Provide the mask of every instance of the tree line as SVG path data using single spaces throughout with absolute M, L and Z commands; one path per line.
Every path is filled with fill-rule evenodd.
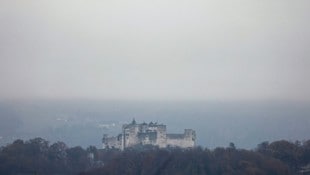
M 79 146 L 70 148 L 63 142 L 57 142 L 50 145 L 49 142 L 41 138 L 35 138 L 27 141 L 19 140 L 14 141 L 13 143 L 3 147 L 1 147 L 0 158 L 0 174 L 60 174 L 78 174 L 78 173 L 86 170 L 91 167 L 91 159 L 88 155 L 96 150 L 96 148 L 91 146 L 88 148 L 86 150 Z
M 309 165 L 310 161 L 310 140 L 302 142 L 298 141 L 294 142 L 283 140 L 272 142 L 265 142 L 258 144 L 257 148 L 251 150 L 239 149 L 231 142 L 228 147 L 219 147 L 212 150 L 207 148 L 197 147 L 189 149 L 171 148 L 161 149 L 152 146 L 131 148 L 122 151 L 115 149 L 98 149 L 94 146 L 90 146 L 85 149 L 79 146 L 69 148 L 64 142 L 58 142 L 51 144 L 47 141 L 41 138 L 37 138 L 24 141 L 20 139 L 0 148 L 0 174 L 14 175 L 17 174 L 55 174 L 59 175 L 66 174 L 95 175 L 99 174 L 110 175 L 118 174 L 139 175 L 188 175 L 190 174 L 199 175 L 293 175 L 298 174 L 301 167 Z

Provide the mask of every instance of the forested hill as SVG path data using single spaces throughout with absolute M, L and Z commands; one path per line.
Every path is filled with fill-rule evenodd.
M 7 146 L 1 147 L 0 154 L 0 174 L 38 174 L 63 175 L 67 174 L 94 175 L 100 174 L 109 175 L 117 174 L 140 175 L 188 175 L 192 174 L 207 175 L 222 175 L 226 174 L 233 175 L 293 175 L 298 174 L 302 170 L 307 171 L 306 167 L 310 162 L 310 140 L 301 142 L 291 142 L 283 140 L 270 143 L 266 142 L 261 143 L 253 150 L 238 149 L 232 142 L 227 148 L 218 148 L 211 150 L 204 148 L 198 147 L 191 149 L 179 149 L 175 148 L 159 149 L 155 147 L 143 147 L 121 151 L 113 149 L 98 149 L 94 146 L 90 146 L 86 149 L 79 147 L 74 147 L 70 148 L 63 142 L 50 143 L 42 138 L 36 138 L 27 141 L 17 140 Z

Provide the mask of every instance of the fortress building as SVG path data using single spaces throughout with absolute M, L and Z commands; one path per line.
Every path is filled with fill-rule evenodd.
M 147 123 L 137 124 L 134 119 L 130 124 L 124 124 L 122 128 L 122 133 L 115 137 L 109 137 L 105 134 L 102 140 L 103 144 L 103 148 L 115 148 L 123 150 L 126 148 L 131 147 L 142 145 L 149 145 L 158 146 L 159 148 L 172 147 L 189 148 L 195 146 L 196 135 L 194 130 L 190 129 L 185 129 L 184 134 L 167 134 L 166 129 L 166 125 L 161 124 L 153 123 L 152 122 L 148 124 Z

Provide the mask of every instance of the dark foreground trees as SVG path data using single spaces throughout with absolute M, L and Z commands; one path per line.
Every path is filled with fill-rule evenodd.
M 83 175 L 96 175 L 100 174 L 109 175 L 115 174 L 144 175 L 224 175 L 286 175 L 290 174 L 289 169 L 286 165 L 279 160 L 265 156 L 257 152 L 251 151 L 226 148 L 218 148 L 213 151 L 207 150 L 209 149 L 204 150 L 201 148 L 196 148 L 192 149 L 184 150 L 179 149 L 163 150 L 156 149 L 144 151 L 131 150 L 127 150 L 113 159 L 103 167 L 84 173 L 80 173 Z
M 88 156 L 88 152 L 82 148 L 78 147 L 68 148 L 65 143 L 59 142 L 49 145 L 49 142 L 41 138 L 36 138 L 24 142 L 23 140 L 16 140 L 11 144 L 1 148 L 0 157 L 0 174 L 7 174 L 5 175 L 14 174 L 76 174 L 80 172 L 84 171 L 91 166 L 91 161 Z
M 205 149 L 198 147 L 191 149 L 179 149 L 175 148 L 163 149 L 159 149 L 155 147 L 139 147 L 139 149 L 130 149 L 123 151 L 112 149 L 99 150 L 95 147 L 91 146 L 86 149 L 79 147 L 68 148 L 66 144 L 62 142 L 58 142 L 51 144 L 47 141 L 41 138 L 37 138 L 26 141 L 18 140 L 0 149 L 0 174 L 8 175 L 13 174 L 53 174 L 57 175 L 68 174 L 95 175 L 99 174 L 110 175 L 116 174 L 137 175 L 188 175 L 192 174 L 197 175 L 280 175 L 298 174 L 300 167 L 310 164 L 310 141 L 292 143 L 284 140 L 270 143 L 266 142 L 260 143 L 255 150 L 249 150 L 239 149 L 232 143 L 226 148 L 217 148 L 213 150 Z

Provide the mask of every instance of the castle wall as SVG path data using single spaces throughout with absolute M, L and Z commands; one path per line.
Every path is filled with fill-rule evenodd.
M 122 149 L 122 135 L 120 134 L 119 136 L 115 137 L 109 137 L 106 135 L 104 136 L 102 140 L 103 144 L 103 148 L 111 148 Z
M 117 137 L 110 137 L 104 136 L 103 141 L 104 148 L 110 148 L 114 147 L 122 150 L 127 147 L 130 147 L 138 145 L 152 145 L 157 146 L 161 148 L 164 148 L 168 146 L 185 148 L 194 147 L 196 138 L 195 131 L 190 129 L 185 129 L 184 134 L 167 134 L 166 129 L 166 125 L 159 125 L 156 123 L 152 123 L 147 124 L 145 123 L 141 124 L 137 124 L 134 120 L 131 124 L 127 124 L 123 125 L 123 132 Z
M 187 148 L 196 146 L 195 145 L 196 135 L 194 130 L 189 129 L 185 129 L 184 134 L 167 134 L 167 146 L 176 147 Z
M 139 129 L 138 125 L 134 124 L 132 125 L 126 125 L 123 127 L 124 143 L 124 147 L 128 147 L 133 146 L 138 144 L 139 140 L 137 136 L 139 131 Z
M 162 125 L 158 127 L 157 132 L 157 140 L 156 145 L 160 147 L 161 148 L 162 148 L 166 147 L 167 143 L 167 139 L 166 126 L 164 125 Z
M 144 133 L 140 132 L 142 133 L 138 133 L 138 136 L 140 144 L 145 145 L 156 145 L 157 137 L 157 132 L 150 132 Z

